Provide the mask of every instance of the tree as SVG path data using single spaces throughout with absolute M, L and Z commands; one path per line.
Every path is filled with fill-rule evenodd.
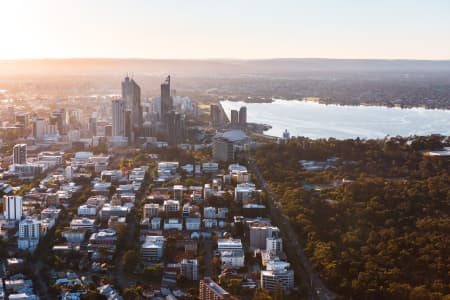
M 81 300 L 107 300 L 107 297 L 104 295 L 103 295 L 96 291 L 89 291 L 88 293 L 84 294 L 83 293 L 80 297 Z
M 411 291 L 409 296 L 410 300 L 430 300 L 430 294 L 427 288 L 423 285 L 422 286 L 418 286 L 413 288 Z
M 163 268 L 161 265 L 157 265 L 155 266 L 150 266 L 145 268 L 144 271 L 144 277 L 150 281 L 156 282 L 161 280 L 163 275 Z
M 281 284 L 279 282 L 276 286 L 276 288 L 274 294 L 274 300 L 283 300 L 283 288 Z
M 254 300 L 271 300 L 273 299 L 268 292 L 268 291 L 262 288 L 257 288 L 259 289 L 256 289 L 253 299 Z
M 123 261 L 124 270 L 129 273 L 131 273 L 136 267 L 139 262 L 139 257 L 136 251 L 134 250 L 129 250 L 124 254 L 123 258 L 122 263 Z
M 143 298 L 141 296 L 138 289 L 130 287 L 125 289 L 123 295 L 124 300 L 138 300 Z

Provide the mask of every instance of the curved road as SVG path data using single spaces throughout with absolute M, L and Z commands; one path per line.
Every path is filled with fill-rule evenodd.
M 311 290 L 310 297 L 322 300 L 329 300 L 336 299 L 337 295 L 328 289 L 324 284 L 316 272 L 312 268 L 307 257 L 303 251 L 298 240 L 297 234 L 285 215 L 284 214 L 275 194 L 273 193 L 268 184 L 263 177 L 255 163 L 247 158 L 248 165 L 257 176 L 260 184 L 265 189 L 271 200 L 269 209 L 272 216 L 281 222 L 288 231 L 284 233 L 290 242 L 294 247 L 297 256 L 300 260 L 304 271 L 308 278 L 305 286 L 308 286 Z

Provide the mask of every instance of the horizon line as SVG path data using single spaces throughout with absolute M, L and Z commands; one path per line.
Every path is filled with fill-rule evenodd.
M 369 60 L 370 61 L 414 61 L 441 62 L 443 61 L 450 62 L 450 58 L 401 58 L 346 58 L 324 57 L 282 57 L 260 58 L 228 58 L 224 57 L 210 58 L 162 58 L 140 57 L 103 57 L 88 56 L 84 57 L 50 57 L 28 58 L 0 58 L 0 61 L 5 62 L 22 61 L 65 60 L 149 60 L 172 61 L 259 61 L 282 60 L 336 60 L 359 61 Z

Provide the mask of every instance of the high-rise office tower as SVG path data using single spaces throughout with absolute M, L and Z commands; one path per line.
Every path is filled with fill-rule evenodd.
M 129 143 L 135 142 L 134 141 L 135 136 L 134 134 L 133 127 L 132 110 L 128 109 L 125 112 L 125 135 L 128 139 Z
M 20 112 L 15 114 L 15 122 L 21 124 L 25 128 L 27 128 L 29 124 L 28 120 L 29 118 L 29 114 L 27 113 Z
M 181 143 L 184 137 L 185 125 L 185 118 L 184 114 L 183 114 L 173 110 L 168 112 L 166 116 L 166 120 L 168 132 L 168 139 L 170 144 L 172 145 L 176 145 L 179 143 Z
M 173 101 L 170 92 L 170 76 L 167 76 L 165 82 L 161 84 L 161 114 L 160 119 L 164 122 L 166 121 L 166 117 L 167 113 L 173 109 Z
M 66 133 L 67 118 L 65 109 L 59 109 L 58 111 L 54 111 L 50 116 L 49 120 L 51 125 L 56 125 L 58 130 L 59 134 L 63 134 Z
M 91 116 L 89 119 L 89 134 L 92 136 L 96 136 L 97 129 L 97 118 L 95 116 Z
M 239 124 L 241 125 L 245 125 L 247 122 L 247 108 L 244 106 L 240 108 L 239 113 Z
M 112 103 L 112 135 L 115 136 L 125 136 L 125 123 L 126 119 L 125 114 L 125 108 L 126 106 L 125 101 L 121 100 L 113 100 Z
M 222 113 L 220 108 L 219 105 L 215 104 L 211 104 L 210 107 L 210 122 L 212 126 L 219 126 L 223 123 L 222 118 Z
M 23 208 L 22 197 L 18 196 L 4 196 L 3 199 L 3 212 L 5 219 L 10 220 L 14 220 L 18 221 L 21 220 Z
M 231 110 L 231 121 L 230 119 L 231 124 L 235 125 L 239 123 L 239 112 L 236 110 Z
M 32 127 L 33 131 L 33 137 L 38 140 L 39 140 L 43 139 L 46 132 L 47 127 L 46 120 L 43 118 L 37 118 L 33 119 Z
M 27 158 L 27 145 L 25 144 L 16 144 L 13 148 L 13 164 L 26 164 Z
M 142 117 L 141 94 L 140 88 L 135 81 L 127 76 L 122 83 L 122 98 L 126 104 L 126 109 L 130 109 L 132 113 L 131 118 L 132 130 L 135 138 L 139 136 L 141 131 L 143 122 Z

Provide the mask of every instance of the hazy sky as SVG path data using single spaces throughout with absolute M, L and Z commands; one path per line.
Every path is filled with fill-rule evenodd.
M 156 58 L 262 58 L 297 57 L 450 59 L 450 0 L 266 0 L 49 0 L 0 0 L 0 59 L 58 57 L 133 57 Z

